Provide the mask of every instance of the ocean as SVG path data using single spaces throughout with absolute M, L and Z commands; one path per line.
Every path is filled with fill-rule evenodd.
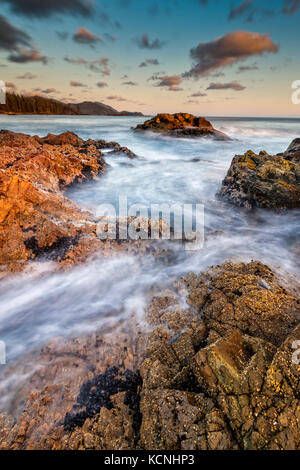
M 229 135 L 233 140 L 229 142 L 195 139 L 177 139 L 150 134 L 136 134 L 130 129 L 145 120 L 138 117 L 32 116 L 0 116 L 0 128 L 42 136 L 51 133 L 60 133 L 68 130 L 77 133 L 80 137 L 115 141 L 130 148 L 139 158 L 130 160 L 124 155 L 107 155 L 108 171 L 96 181 L 73 187 L 66 195 L 84 207 L 96 213 L 98 205 L 106 203 L 116 205 L 120 196 L 126 196 L 129 204 L 203 204 L 206 238 L 202 250 L 190 252 L 178 248 L 177 244 L 170 242 L 169 249 L 174 253 L 167 266 L 150 257 L 140 263 L 137 257 L 119 254 L 111 259 L 101 259 L 64 273 L 48 273 L 49 263 L 40 264 L 25 277 L 18 277 L 9 283 L 4 281 L 0 285 L 0 339 L 6 343 L 8 361 L 10 362 L 32 350 L 40 347 L 54 337 L 74 337 L 95 331 L 108 330 L 115 320 L 126 321 L 133 313 L 143 322 L 144 311 L 149 290 L 156 284 L 166 285 L 184 274 L 192 271 L 198 273 L 210 266 L 220 264 L 228 260 L 248 262 L 255 259 L 263 262 L 279 273 L 286 272 L 300 277 L 299 255 L 300 211 L 296 210 L 281 213 L 259 210 L 251 214 L 219 200 L 216 195 L 235 154 L 241 154 L 250 149 L 256 152 L 264 150 L 271 154 L 283 152 L 294 138 L 300 137 L 300 119 L 210 118 L 215 128 Z

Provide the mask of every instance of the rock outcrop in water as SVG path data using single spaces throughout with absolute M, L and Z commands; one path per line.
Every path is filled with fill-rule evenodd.
M 298 296 L 280 285 L 279 280 L 269 268 L 258 262 L 246 264 L 227 264 L 213 268 L 199 275 L 191 274 L 176 282 L 173 289 L 157 293 L 148 307 L 148 322 L 152 329 L 151 333 L 145 333 L 132 324 L 116 338 L 110 339 L 95 335 L 63 344 L 51 342 L 34 362 L 41 365 L 19 394 L 19 401 L 25 400 L 25 405 L 14 418 L 10 416 L 1 416 L 0 449 L 100 449 L 104 450 L 155 449 L 167 450 L 300 449 L 300 367 L 293 358 L 295 353 L 293 342 L 300 339 L 300 304 Z M 11 412 L 16 413 L 16 399 Z
M 135 131 L 149 131 L 162 133 L 169 136 L 178 137 L 210 137 L 219 140 L 231 140 L 227 135 L 213 128 L 212 124 L 203 117 L 196 117 L 190 114 L 184 113 L 178 113 L 174 114 L 159 114 L 155 117 L 144 122 L 144 124 L 138 125 L 135 129 Z
M 274 156 L 270 155 L 263 151 L 258 155 L 251 151 L 246 152 L 244 155 L 236 155 L 233 160 L 227 175 L 222 184 L 220 195 L 236 205 L 245 207 L 250 210 L 256 207 L 272 209 L 291 209 L 300 207 L 300 164 L 299 160 L 300 152 L 299 139 L 296 139 L 290 146 L 284 154 Z
M 28 261 L 41 257 L 69 264 L 85 259 L 90 254 L 100 249 L 104 250 L 103 243 L 96 237 L 96 223 L 91 214 L 82 210 L 63 195 L 64 190 L 72 185 L 93 179 L 107 170 L 101 149 L 107 148 L 116 153 L 124 153 L 131 158 L 136 157 L 129 149 L 122 147 L 117 143 L 91 140 L 85 141 L 69 131 L 59 135 L 50 134 L 44 138 L 6 131 L 0 131 L 0 265 L 3 269 L 16 271 L 22 269 Z

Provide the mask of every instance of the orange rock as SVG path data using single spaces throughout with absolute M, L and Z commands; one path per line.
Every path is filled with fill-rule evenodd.
M 211 137 L 218 140 L 230 140 L 230 138 L 223 133 L 214 129 L 211 123 L 203 117 L 199 117 L 186 113 L 178 113 L 174 114 L 159 114 L 155 117 L 147 121 L 143 124 L 139 125 L 134 129 L 137 131 L 153 131 L 167 133 L 167 135 L 178 137 L 184 136 L 197 137 Z

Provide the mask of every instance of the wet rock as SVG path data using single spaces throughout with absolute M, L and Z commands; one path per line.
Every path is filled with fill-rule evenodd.
M 300 307 L 299 296 L 282 287 L 278 279 L 270 269 L 258 262 L 237 264 L 227 263 L 197 275 L 193 273 L 175 282 L 173 288 L 162 291 L 152 299 L 147 311 L 148 329 L 142 329 L 133 318 L 131 324 L 111 335 L 98 334 L 67 342 L 53 341 L 43 348 L 42 352 L 4 370 L 1 383 L 8 383 L 15 395 L 9 408 L 11 415 L 1 416 L 0 449 L 100 449 L 105 450 L 154 449 L 169 450 L 300 449 L 300 367 L 293 359 L 295 341 L 300 339 Z M 8 380 L 12 373 L 16 376 L 26 375 L 30 370 L 30 377 L 17 386 Z M 33 359 L 37 369 L 32 372 Z
M 109 152 L 106 153 L 109 154 L 123 154 L 127 156 L 127 157 L 131 159 L 138 158 L 136 154 L 126 147 L 120 145 L 119 143 L 115 142 L 108 142 L 104 140 L 99 140 L 95 141 L 91 139 L 85 142 L 87 143 L 85 144 L 91 145 L 95 145 L 97 149 L 114 149 Z
M 251 151 L 246 152 L 244 155 L 238 155 L 234 157 L 226 177 L 223 182 L 219 195 L 235 205 L 244 207 L 249 210 L 258 207 L 272 209 L 291 209 L 300 207 L 300 167 L 296 157 L 297 151 L 294 154 L 295 147 L 292 143 L 292 150 L 282 156 L 272 156 L 263 151 L 258 155 Z M 284 155 L 288 155 L 287 159 Z
M 72 245 L 76 245 L 81 237 L 94 238 L 92 222 L 88 214 L 83 212 L 60 194 L 44 191 L 25 179 L 17 176 L 0 176 L 1 195 L 0 200 L 0 224 L 1 228 L 0 235 L 0 265 L 8 266 L 13 270 L 21 269 L 25 262 L 43 255 L 49 259 L 63 258 Z
M 138 353 L 136 347 L 136 339 L 130 339 L 129 328 L 122 332 L 122 327 L 118 324 L 118 335 L 114 338 L 108 336 L 95 334 L 65 342 L 59 339 L 53 340 L 44 347 L 41 352 L 31 354 L 14 364 L 7 366 L 1 373 L 2 396 L 8 394 L 10 401 L 5 405 L 12 415 L 0 416 L 0 421 L 3 425 L 0 434 L 0 449 L 90 449 L 94 448 L 111 449 L 129 449 L 134 447 L 137 440 L 140 426 L 139 403 L 139 391 L 141 380 L 138 371 Z M 24 381 L 7 379 L 12 377 L 25 377 Z M 3 385 L 7 382 L 7 390 Z
M 155 117 L 136 127 L 134 131 L 150 131 L 163 133 L 170 136 L 179 137 L 211 137 L 217 140 L 231 140 L 227 135 L 213 128 L 212 124 L 203 117 L 198 117 L 185 113 L 178 113 L 174 114 L 159 114 Z
M 68 144 L 77 147 L 83 146 L 84 142 L 84 140 L 78 137 L 75 133 L 67 131 L 59 135 L 48 134 L 46 137 L 40 139 L 40 141 L 46 144 L 53 145 L 66 145 Z
M 295 138 L 297 139 L 294 139 L 286 151 L 282 154 L 283 158 L 295 163 L 300 163 L 300 138 Z
M 141 430 L 141 444 L 147 449 L 211 449 L 297 449 L 300 445 L 300 404 L 298 395 L 300 372 L 299 366 L 292 362 L 292 344 L 299 336 L 300 300 L 281 287 L 275 275 L 262 263 L 253 262 L 247 265 L 226 264 L 212 269 L 198 276 L 192 274 L 182 279 L 188 291 L 188 301 L 198 321 L 191 320 L 190 324 L 179 337 L 174 336 L 174 330 L 168 315 L 164 315 L 166 336 L 156 336 L 141 368 L 143 383 L 141 398 L 142 425 Z M 163 316 L 161 303 L 156 309 L 159 319 Z M 164 311 L 170 309 L 170 301 L 165 303 Z M 196 335 L 196 327 L 201 333 Z M 287 422 L 291 418 L 291 427 Z
M 280 344 L 300 321 L 299 299 L 282 287 L 273 273 L 269 268 L 258 262 L 252 262 L 246 265 L 229 263 L 212 269 L 206 274 L 204 281 L 202 276 L 198 277 L 198 287 L 193 287 L 188 298 L 191 299 L 191 294 L 203 286 L 207 288 L 208 281 L 210 293 L 201 309 L 202 318 L 211 333 L 215 332 L 218 336 L 223 336 L 237 329 L 243 333 L 257 337 L 276 345 Z M 192 306 L 197 309 L 197 303 L 193 301 Z M 190 281 L 188 277 L 184 280 L 189 284 Z
M 66 198 L 62 193 L 71 185 L 94 179 L 106 171 L 106 165 L 100 148 L 112 145 L 103 141 L 85 141 L 70 131 L 59 135 L 50 134 L 43 138 L 9 131 L 0 131 L 0 265 L 2 272 L 22 270 L 30 260 L 41 257 L 61 262 L 68 265 L 83 261 L 97 251 L 105 251 L 106 247 L 96 236 L 96 220 L 88 213 Z M 125 152 L 132 158 L 134 154 L 130 150 L 113 143 L 113 148 L 117 148 L 118 152 Z

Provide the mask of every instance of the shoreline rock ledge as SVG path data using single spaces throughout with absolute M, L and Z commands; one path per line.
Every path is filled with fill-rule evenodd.
M 231 138 L 222 132 L 215 129 L 209 121 L 202 117 L 197 117 L 187 113 L 177 113 L 175 114 L 159 114 L 153 118 L 144 122 L 144 123 L 137 126 L 133 131 L 148 131 L 157 132 L 174 137 L 209 137 L 216 140 L 227 141 L 231 140 Z
M 300 365 L 293 358 L 295 351 L 294 344 L 300 337 L 300 303 L 297 289 L 293 294 L 268 267 L 256 261 L 246 264 L 224 263 L 199 274 L 193 273 L 175 281 L 171 288 L 155 292 L 147 307 L 145 319 L 147 326 L 145 330 L 132 318 L 126 328 L 115 325 L 112 336 L 99 331 L 87 336 L 63 341 L 58 338 L 45 345 L 36 356 L 21 357 L 19 363 L 7 365 L 0 376 L 4 391 L 11 395 L 7 414 L 0 414 L 0 450 L 167 450 L 171 451 L 218 450 L 300 450 Z M 25 383 L 8 380 L 12 377 L 26 377 Z M 32 369 L 32 363 L 39 366 Z
M 233 159 L 227 174 L 223 181 L 219 196 L 238 206 L 251 210 L 257 207 L 270 209 L 283 210 L 300 208 L 300 182 L 299 145 L 300 139 L 295 139 L 284 154 L 270 155 L 264 150 L 257 154 L 250 150 L 243 155 L 236 155 Z
M 96 221 L 94 216 L 77 205 L 65 195 L 65 191 L 73 185 L 92 180 L 106 172 L 107 165 L 104 159 L 103 149 L 109 149 L 109 153 L 123 154 L 130 158 L 136 157 L 133 152 L 117 143 L 90 139 L 85 141 L 72 132 L 65 132 L 59 135 L 49 134 L 44 138 L 4 130 L 0 130 L 0 277 L 12 272 L 22 271 L 31 261 L 40 259 L 57 262 L 66 267 L 83 262 L 90 256 L 109 249 L 114 244 L 102 242 L 96 235 Z

